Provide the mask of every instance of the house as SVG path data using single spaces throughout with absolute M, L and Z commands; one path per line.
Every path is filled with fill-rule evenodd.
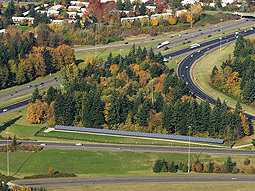
M 85 5 L 87 7 L 89 4 L 89 2 L 73 1 L 70 1 L 70 5 L 77 6 L 81 4 Z
M 32 23 L 33 25 L 34 21 L 34 18 L 32 17 L 12 17 L 13 22 L 16 24 L 20 23 L 18 22 L 25 19 L 27 20 L 27 21 Z
M 147 6 L 145 7 L 151 11 L 151 12 L 155 12 L 156 6 Z
M 61 9 L 62 5 L 56 5 L 54 6 L 49 8 L 48 10 L 52 10 L 59 11 Z
M 184 10 L 179 10 L 175 12 L 175 17 L 177 17 L 183 12 L 187 12 L 187 10 L 183 9 Z
M 150 19 L 152 20 L 156 19 L 160 16 L 164 16 L 163 17 L 168 15 L 171 16 L 173 15 L 170 13 L 162 13 L 160 14 L 155 14 L 151 15 Z
M 82 8 L 79 6 L 69 6 L 68 8 L 69 12 L 70 10 L 74 10 L 78 11 Z
M 55 24 L 59 24 L 63 22 L 65 20 L 52 20 L 51 22 Z
M 6 33 L 6 29 L 1 29 L 0 32 L 0 34 L 2 34 Z
M 149 16 L 147 15 L 143 15 L 145 16 L 130 17 L 125 18 L 121 18 L 121 22 L 124 21 L 130 22 L 131 23 L 135 20 L 137 20 L 143 18 L 148 18 L 149 20 Z
M 77 13 L 78 12 L 67 12 L 67 13 L 69 16 L 69 18 L 75 18 Z

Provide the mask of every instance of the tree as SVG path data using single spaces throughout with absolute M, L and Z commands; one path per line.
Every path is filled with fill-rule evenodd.
M 161 112 L 163 109 L 164 103 L 164 99 L 161 93 L 161 91 L 160 91 L 157 97 L 155 102 L 154 103 L 154 107 L 157 113 Z
M 16 136 L 15 134 L 12 142 L 12 146 L 15 147 L 17 146 Z
M 149 112 L 151 106 L 151 102 L 147 99 L 145 99 L 144 103 L 143 103 L 141 108 L 137 115 L 138 119 L 138 122 L 140 126 L 145 127 L 143 126 L 148 126 L 148 119 L 150 115 Z
M 186 23 L 187 19 L 187 16 L 183 13 L 182 12 L 179 16 L 179 21 L 183 23 Z
M 139 9 L 141 15 L 145 15 L 146 11 L 146 7 L 144 3 L 142 3 Z
M 124 9 L 128 11 L 131 9 L 131 4 L 130 0 L 124 0 Z
M 196 171 L 197 172 L 201 172 L 203 169 L 201 164 L 199 163 L 197 163 L 195 167 Z
M 234 162 L 233 164 L 232 160 L 230 156 L 229 155 L 227 159 L 227 163 L 226 166 L 227 164 L 227 169 L 228 173 L 231 173 L 234 167 Z
M 40 100 L 41 98 L 41 96 L 40 96 L 38 88 L 36 87 L 37 88 L 33 91 L 31 101 L 33 103 L 35 103 L 36 100 Z
M 161 172 L 167 172 L 167 169 L 166 164 L 163 164 L 163 166 L 161 170 Z
M 14 15 L 16 11 L 16 8 L 14 3 L 13 0 L 11 0 L 8 4 L 7 8 L 5 10 L 3 15 L 4 17 L 8 17 Z
M 255 145 L 255 139 L 252 139 L 251 143 L 252 143 L 254 147 Z
M 118 9 L 119 10 L 123 10 L 123 7 L 122 0 L 117 0 L 116 5 L 116 6 Z
M 159 160 L 156 160 L 153 168 L 153 172 L 157 173 L 161 172 L 162 166 L 163 168 L 164 162 L 163 161 L 158 159 Z
M 177 22 L 176 18 L 172 16 L 171 16 L 168 21 L 169 21 L 170 26 L 171 25 L 175 25 Z
M 50 167 L 49 170 L 49 175 L 52 176 L 54 175 L 54 168 Z
M 250 161 L 248 157 L 247 156 L 244 160 L 244 165 L 249 165 L 250 163 Z

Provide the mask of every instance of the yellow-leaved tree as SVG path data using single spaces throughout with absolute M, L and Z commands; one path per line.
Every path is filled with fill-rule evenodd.
M 174 25 L 178 22 L 177 21 L 175 17 L 170 17 L 169 19 L 169 23 L 170 25 Z
M 152 26 L 158 26 L 159 22 L 155 19 L 153 20 L 152 21 Z

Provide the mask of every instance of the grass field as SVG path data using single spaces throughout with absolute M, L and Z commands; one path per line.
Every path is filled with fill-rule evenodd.
M 217 185 L 214 183 L 188 183 L 182 184 L 172 183 L 166 184 L 168 183 L 164 183 L 156 184 L 153 183 L 149 184 L 126 184 L 104 185 L 91 185 L 77 186 L 55 187 L 47 187 L 47 191 L 68 191 L 72 190 L 79 191 L 110 191 L 108 190 L 115 191 L 138 191 L 136 190 L 143 191 L 147 191 L 151 190 L 156 191 L 162 191 L 166 190 L 171 191 L 221 191 L 238 191 L 236 190 L 245 191 L 254 191 L 255 184 L 245 183 L 217 183 Z
M 58 171 L 62 173 L 74 173 L 81 177 L 102 176 L 121 176 L 144 175 L 157 175 L 152 171 L 152 167 L 156 159 L 164 159 L 167 161 L 173 161 L 177 164 L 180 162 L 187 163 L 188 155 L 186 154 L 173 153 L 149 152 L 116 151 L 83 150 L 69 150 L 45 149 L 43 151 L 35 153 L 31 152 L 19 152 L 9 153 L 10 165 L 10 175 L 14 174 L 21 166 L 21 168 L 15 177 L 22 177 L 34 174 L 47 174 L 50 167 L 53 167 L 55 171 Z M 227 161 L 227 155 L 202 155 L 198 158 L 201 163 L 207 163 L 211 160 L 219 164 Z M 2 174 L 6 174 L 6 153 L 0 153 L 0 171 Z M 244 166 L 243 163 L 245 156 L 231 156 L 233 162 L 237 162 L 237 167 L 240 168 Z M 255 164 L 255 156 L 249 156 L 251 163 L 246 168 Z M 191 162 L 195 162 L 198 157 L 198 154 L 191 154 Z M 172 173 L 159 173 L 162 175 Z M 176 174 L 183 174 L 181 171 Z M 191 173 L 195 174 L 197 173 L 193 172 Z

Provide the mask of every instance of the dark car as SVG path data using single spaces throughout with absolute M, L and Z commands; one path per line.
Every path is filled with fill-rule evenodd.
M 184 33 L 187 34 L 189 33 Z
M 200 31 L 202 30 L 197 30 Z
M 204 33 L 199 33 L 202 35 Z
M 19 93 L 16 91 L 14 91 L 14 94 Z
M 249 21 L 247 18 L 246 21 Z
M 13 94 L 9 94 L 9 96 L 13 96 Z
M 28 88 L 32 87 L 32 85 L 28 85 Z
M 37 87 L 39 85 L 34 85 L 34 87 Z
M 128 42 L 123 43 L 126 44 L 128 44 Z
M 219 33 L 221 30 L 218 30 Z
M 41 87 L 45 85 L 44 84 L 42 81 L 40 84 Z

